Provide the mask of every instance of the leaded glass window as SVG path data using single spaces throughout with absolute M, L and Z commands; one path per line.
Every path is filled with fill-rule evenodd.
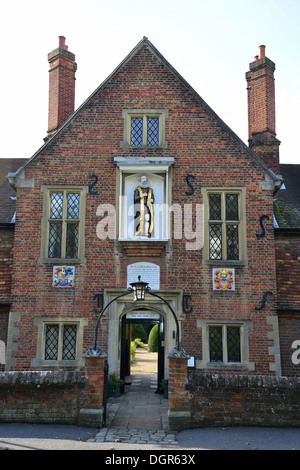
M 46 331 L 45 352 L 45 359 L 48 360 L 57 360 L 58 358 L 58 347 L 59 329 L 59 325 L 46 325 Z
M 209 194 L 209 219 L 212 220 L 221 220 L 221 194 L 219 193 L 215 194 Z
M 239 260 L 240 252 L 239 246 L 240 228 L 240 212 L 239 205 L 240 193 L 236 192 L 231 192 L 220 191 L 216 192 L 210 192 L 208 196 L 208 203 L 209 221 L 208 225 L 209 237 L 209 259 L 214 260 Z
M 78 259 L 79 233 L 79 227 L 80 193 L 65 190 L 58 192 L 50 192 L 50 209 L 49 226 L 48 249 L 48 258 L 59 258 Z
M 159 144 L 159 118 L 153 117 L 148 117 L 147 120 L 147 146 L 158 146 Z
M 50 218 L 53 219 L 60 219 L 62 218 L 63 206 L 63 193 L 53 193 L 55 192 L 51 193 L 51 203 Z
M 143 116 L 131 117 L 130 136 L 130 146 L 159 146 L 159 117 L 145 115 Z
M 76 358 L 77 324 L 65 324 L 61 323 L 59 324 L 45 324 L 45 360 L 53 361 L 64 360 L 75 360 Z
M 63 343 L 62 360 L 75 360 L 76 356 L 76 344 L 77 326 L 75 325 L 64 325 L 63 332 Z
M 240 362 L 241 360 L 240 347 L 240 328 L 238 327 L 228 327 L 227 325 L 227 346 L 228 358 L 228 362 Z
M 239 258 L 239 250 L 238 229 L 238 225 L 226 225 L 226 231 L 227 253 L 227 259 L 230 260 L 238 260 Z
M 210 327 L 209 330 L 209 334 L 210 356 L 210 361 L 213 362 L 222 362 L 223 360 L 223 353 L 222 332 L 222 327 L 214 326 L 216 327 Z
M 49 258 L 61 258 L 62 233 L 62 222 L 58 222 L 54 223 L 52 221 L 49 225 Z
M 79 228 L 79 224 L 77 223 L 69 223 L 67 224 L 66 243 L 66 258 L 71 259 L 77 258 L 78 256 L 78 242 Z
M 226 200 L 226 220 L 239 220 L 238 200 L 238 194 L 225 194 Z
M 143 144 L 143 118 L 141 117 L 132 117 L 131 120 L 131 145 L 134 146 L 142 146 Z
M 210 259 L 217 259 L 221 260 L 222 258 L 222 226 L 219 224 L 210 224 L 209 227 L 209 245 Z
M 209 326 L 209 350 L 210 362 L 220 362 L 224 363 L 233 362 L 241 362 L 241 353 L 240 330 L 240 326 L 220 325 L 222 326 Z
M 70 219 L 79 219 L 79 204 L 80 194 L 78 193 L 67 193 L 67 218 Z

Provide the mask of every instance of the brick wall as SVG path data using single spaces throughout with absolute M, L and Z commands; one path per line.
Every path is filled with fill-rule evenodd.
M 12 225 L 6 228 L 0 226 L 0 303 L 5 303 L 10 301 L 11 286 L 12 274 L 13 254 L 14 236 L 14 226 Z
M 7 332 L 8 328 L 9 308 L 7 307 L 1 307 L 0 305 L 0 372 L 5 370 L 6 354 Z
M 189 387 L 192 410 L 193 426 L 198 427 L 235 425 L 252 426 L 300 426 L 300 378 L 279 378 L 263 376 L 243 376 L 231 375 L 203 374 L 192 372 L 189 377 Z
M 12 225 L 8 227 L 1 227 L 0 230 L 0 341 L 2 341 L 0 359 L 0 371 L 4 371 L 5 365 L 3 362 L 3 343 L 6 349 L 8 325 L 9 311 L 9 306 L 11 290 L 12 275 L 13 255 L 14 233 L 14 227 Z
M 279 322 L 280 344 L 281 357 L 282 375 L 285 376 L 295 376 L 300 377 L 300 364 L 294 363 L 292 359 L 292 356 L 295 351 L 295 348 L 292 348 L 294 341 L 300 341 L 300 311 L 298 312 L 279 312 Z
M 12 372 L 0 373 L 0 422 L 52 423 L 69 424 L 76 424 L 91 427 L 101 427 L 105 421 L 106 395 L 107 391 L 104 385 L 104 375 L 104 370 L 106 362 L 106 355 L 101 351 L 91 350 L 87 352 L 85 368 L 84 372 L 45 371 L 25 372 Z
M 300 236 L 292 233 L 289 233 L 287 229 L 286 233 L 275 232 L 276 267 L 277 279 L 278 298 L 277 302 L 279 311 L 285 310 L 294 311 L 300 311 L 299 281 L 300 277 Z
M 52 423 L 69 424 L 76 424 L 78 421 L 78 414 L 82 402 L 84 386 L 84 377 L 82 373 L 70 372 L 48 372 L 12 372 L 0 373 L 0 422 Z
M 0 306 L 0 342 L 1 340 L 5 342 L 6 342 L 7 336 L 8 321 L 9 311 L 8 312 L 9 308 L 8 307 Z
M 277 302 L 279 322 L 280 344 L 281 355 L 282 375 L 289 376 L 300 376 L 300 364 L 294 364 L 292 360 L 292 355 L 294 351 L 291 346 L 295 340 L 300 340 L 300 300 L 299 291 L 300 269 L 300 238 L 294 233 L 287 231 L 285 233 L 277 231 L 275 239 L 276 261 L 277 285 L 278 295 Z
M 185 353 L 180 356 L 177 351 L 173 350 L 168 357 L 169 357 L 169 373 L 168 388 L 169 410 L 169 430 L 181 430 L 191 427 L 191 414 L 190 409 L 191 405 L 189 399 L 189 394 L 187 390 L 188 376 L 187 358 L 185 357 Z

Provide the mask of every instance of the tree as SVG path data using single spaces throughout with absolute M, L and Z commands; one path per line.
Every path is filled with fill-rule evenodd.
M 150 332 L 148 342 L 148 351 L 151 352 L 158 352 L 158 338 L 159 324 L 155 324 L 157 325 L 154 325 Z
M 132 324 L 131 329 L 131 340 L 133 341 L 138 338 L 139 339 L 144 343 L 147 341 L 147 334 L 142 324 L 140 324 L 136 323 L 138 324 Z

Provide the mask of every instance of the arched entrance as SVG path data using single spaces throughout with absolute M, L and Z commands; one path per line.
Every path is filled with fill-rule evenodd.
M 152 310 L 138 309 L 125 313 L 122 318 L 121 335 L 121 349 L 120 372 L 120 378 L 126 381 L 126 377 L 130 377 L 132 368 L 131 359 L 131 343 L 134 339 L 134 333 L 137 329 L 136 325 L 140 325 L 143 327 L 141 332 L 142 340 L 148 342 L 151 330 L 157 335 L 157 362 L 156 366 L 157 384 L 156 392 L 160 392 L 160 386 L 163 379 L 166 379 L 165 374 L 165 350 L 164 346 L 165 342 L 165 321 L 163 315 L 160 313 Z M 155 325 L 157 325 L 157 330 L 152 330 Z
M 168 355 L 174 348 L 176 344 L 176 323 L 167 305 L 158 298 L 152 296 L 146 293 L 145 300 L 141 301 L 134 301 L 130 295 L 118 298 L 116 298 L 127 291 L 124 289 L 106 289 L 104 295 L 104 304 L 106 305 L 114 299 L 102 318 L 103 322 L 108 322 L 108 346 L 107 351 L 108 357 L 109 373 L 113 373 L 124 376 L 128 362 L 129 338 L 129 326 L 133 316 L 140 312 L 155 317 L 154 321 L 158 321 L 163 331 L 163 335 L 161 335 L 161 349 L 158 355 L 158 380 L 163 378 L 168 379 Z M 163 297 L 176 313 L 177 321 L 180 324 L 185 317 L 182 311 L 182 290 L 176 290 L 172 291 L 166 290 L 157 290 L 156 293 Z

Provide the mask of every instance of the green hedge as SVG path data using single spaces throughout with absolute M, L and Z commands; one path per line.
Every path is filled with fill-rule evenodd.
M 148 344 L 148 351 L 151 352 L 158 352 L 158 330 L 159 326 L 157 323 L 151 330 L 149 335 Z
M 134 363 L 135 361 L 136 348 L 137 346 L 135 341 L 132 341 L 130 346 L 131 358 L 131 363 Z
M 132 324 L 131 329 L 131 340 L 133 341 L 138 338 L 139 339 L 144 343 L 147 341 L 147 334 L 142 324 L 138 324 Z

